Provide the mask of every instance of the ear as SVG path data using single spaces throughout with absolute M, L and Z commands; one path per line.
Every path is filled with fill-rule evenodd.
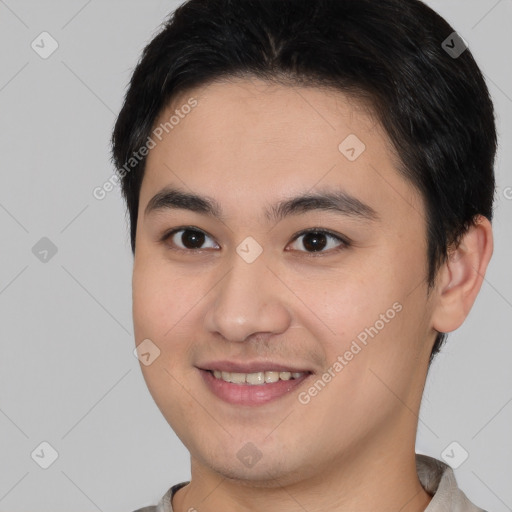
M 478 216 L 461 240 L 457 248 L 450 251 L 448 259 L 439 270 L 437 283 L 435 304 L 432 317 L 432 326 L 439 332 L 448 333 L 458 328 L 464 321 L 472 307 L 482 284 L 487 267 L 493 252 L 493 237 L 491 223 L 486 217 Z

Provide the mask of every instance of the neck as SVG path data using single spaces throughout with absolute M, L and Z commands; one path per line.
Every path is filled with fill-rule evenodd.
M 290 512 L 300 509 L 312 512 L 331 511 L 335 512 L 372 510 L 380 512 L 424 512 L 432 497 L 422 488 L 417 475 L 414 449 L 402 452 L 366 449 L 367 456 L 344 454 L 343 460 L 334 459 L 320 471 L 318 467 L 311 468 L 311 475 L 305 467 L 295 474 L 269 479 L 265 482 L 240 480 L 222 475 L 199 463 L 195 458 L 191 458 L 191 482 L 176 493 L 173 499 L 173 512 L 184 512 L 195 509 L 204 512 L 212 512 L 220 510 L 243 512 L 269 511 Z

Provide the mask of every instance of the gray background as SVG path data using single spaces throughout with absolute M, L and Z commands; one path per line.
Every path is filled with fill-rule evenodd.
M 117 188 L 99 202 L 91 193 L 114 172 L 109 160 L 109 137 L 131 72 L 144 46 L 148 43 L 167 14 L 179 4 L 174 1 L 65 0 L 40 1 L 0 0 L 0 142 L 0 230 L 1 234 L 0 297 L 0 512 L 90 510 L 129 512 L 138 507 L 156 503 L 170 485 L 190 478 L 188 454 L 151 400 L 135 357 L 131 311 L 131 257 L 123 203 Z M 485 74 L 496 105 L 501 143 L 497 164 L 498 185 L 495 223 L 495 253 L 477 302 L 464 326 L 453 334 L 431 370 L 421 411 L 417 451 L 437 457 L 455 440 L 455 459 L 466 450 L 470 457 L 455 470 L 458 482 L 472 500 L 492 512 L 512 511 L 512 378 L 510 368 L 512 349 L 509 320 L 512 316 L 512 240 L 511 234 L 512 197 L 511 149 L 512 125 L 512 74 L 510 65 L 512 0 L 438 0 L 426 2 L 448 19 L 468 43 Z M 44 30 L 50 33 L 60 46 L 45 60 L 30 45 Z M 39 444 L 46 440 L 58 453 L 58 458 L 47 470 L 39 467 L 52 453 Z M 45 248 L 45 236 L 58 248 L 56 254 L 37 253 Z

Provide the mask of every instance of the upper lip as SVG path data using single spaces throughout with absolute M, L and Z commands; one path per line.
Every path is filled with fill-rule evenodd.
M 213 370 L 237 373 L 255 373 L 267 371 L 292 372 L 312 373 L 311 370 L 300 367 L 287 364 L 282 364 L 270 361 L 252 361 L 238 362 L 225 360 L 223 361 L 213 361 L 198 365 L 198 368 L 205 370 Z

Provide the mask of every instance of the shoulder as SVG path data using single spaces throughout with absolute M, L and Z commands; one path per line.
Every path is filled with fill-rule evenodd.
M 132 511 L 135 512 L 173 512 L 172 505 L 172 499 L 174 494 L 180 489 L 191 482 L 185 481 L 174 485 L 170 488 L 168 490 L 160 500 L 158 505 L 152 506 L 148 506 Z
M 459 487 L 452 468 L 444 462 L 425 455 L 416 454 L 417 473 L 422 486 L 433 498 L 424 512 L 487 512 L 470 501 L 465 494 Z

